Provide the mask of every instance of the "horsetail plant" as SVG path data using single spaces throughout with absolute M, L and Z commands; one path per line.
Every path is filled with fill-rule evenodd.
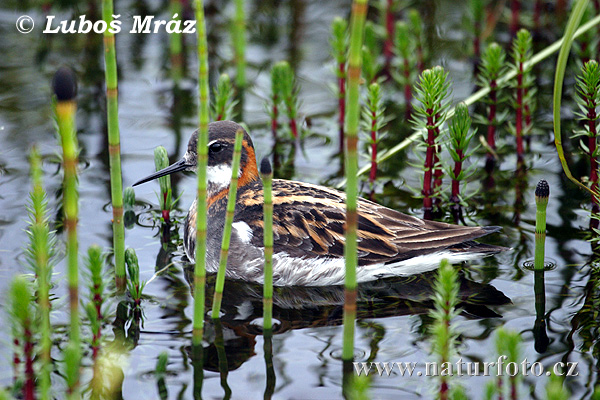
M 471 119 L 469 115 L 468 107 L 463 103 L 459 103 L 455 108 L 455 112 L 449 124 L 449 139 L 448 150 L 454 162 L 454 168 L 447 172 L 452 181 L 450 201 L 452 213 L 456 224 L 462 220 L 462 207 L 464 204 L 464 198 L 460 192 L 460 184 L 469 176 L 471 171 L 476 165 L 472 165 L 469 169 L 465 170 L 463 164 L 474 151 L 468 152 L 469 145 L 477 130 L 471 130 Z
M 452 319 L 458 315 L 457 307 L 459 287 L 457 271 L 453 267 L 445 258 L 440 264 L 434 286 L 434 295 L 433 300 L 435 309 L 430 313 L 434 320 L 430 330 L 431 336 L 432 353 L 437 357 L 437 365 L 442 367 L 450 363 L 452 357 L 456 351 L 456 342 L 457 334 L 451 324 Z M 448 378 L 444 373 L 439 374 L 439 381 L 438 398 L 441 400 L 447 400 L 450 394 Z
M 332 33 L 332 37 L 330 42 L 332 55 L 336 63 L 336 68 L 335 70 L 338 83 L 337 89 L 338 99 L 338 114 L 339 136 L 339 153 L 343 155 L 344 149 L 344 136 L 345 108 L 346 78 L 346 60 L 348 48 L 348 25 L 346 20 L 338 16 L 333 19 L 331 29 Z
M 366 104 L 362 111 L 363 121 L 363 129 L 370 133 L 368 141 L 370 149 L 371 170 L 369 175 L 370 195 L 370 200 L 374 202 L 375 187 L 375 183 L 377 176 L 377 147 L 381 138 L 378 134 L 385 125 L 386 122 L 384 116 L 385 108 L 383 104 L 380 85 L 377 83 L 372 83 L 369 87 Z
M 501 101 L 500 94 L 500 88 L 498 84 L 498 79 L 506 73 L 506 55 L 502 47 L 496 43 L 492 43 L 484 50 L 479 67 L 478 84 L 481 88 L 487 88 L 489 92 L 488 96 L 484 100 L 487 104 L 487 115 L 481 118 L 479 122 L 487 126 L 487 144 L 491 150 L 487 153 L 486 168 L 489 173 L 495 165 L 496 135 L 496 130 L 500 123 L 505 119 L 507 111 L 499 113 L 498 108 Z
M 410 120 L 412 109 L 412 92 L 413 74 L 416 64 L 414 53 L 414 47 L 410 38 L 411 36 L 408 25 L 402 21 L 397 21 L 395 28 L 395 50 L 400 64 L 399 67 L 399 73 L 393 73 L 392 75 L 396 81 L 400 84 L 404 91 L 405 109 L 405 116 L 407 120 Z
M 89 320 L 93 335 L 91 344 L 92 350 L 92 358 L 95 362 L 97 358 L 100 346 L 100 342 L 102 334 L 101 329 L 104 316 L 103 307 L 105 294 L 104 293 L 105 287 L 102 270 L 103 270 L 104 260 L 102 253 L 102 249 L 96 245 L 88 247 L 88 253 L 86 263 L 88 272 L 89 300 L 86 306 L 86 312 Z
M 225 275 L 228 257 L 232 227 L 237 199 L 237 195 L 238 179 L 240 167 L 242 145 L 244 133 L 241 128 L 236 131 L 232 163 L 232 173 L 227 196 L 227 205 L 221 247 L 219 263 L 213 298 L 213 302 L 211 315 L 213 319 L 219 318 L 225 280 Z
M 384 46 L 383 51 L 385 59 L 385 71 L 389 73 L 390 68 L 391 64 L 394 54 L 394 42 L 395 38 L 394 33 L 394 24 L 395 18 L 394 14 L 395 10 L 396 2 L 395 0 L 382 0 L 385 1 L 385 6 L 380 8 L 384 9 L 384 19 L 383 17 L 385 31 L 385 35 Z
M 145 286 L 146 282 L 140 282 L 140 273 L 138 259 L 135 250 L 129 247 L 125 252 L 125 259 L 129 276 L 128 284 L 128 288 L 131 295 L 134 301 L 136 309 L 140 307 L 141 303 L 141 299 L 143 290 Z
M 160 193 L 158 195 L 161 212 L 164 223 L 169 224 L 170 222 L 170 213 L 173 209 L 174 203 L 172 196 L 171 179 L 169 175 L 166 175 L 159 178 Z M 169 166 L 168 154 L 166 150 L 163 146 L 157 146 L 154 151 L 154 159 L 156 171 L 159 171 Z
M 63 205 L 64 217 L 67 235 L 66 251 L 67 255 L 67 277 L 69 289 L 70 317 L 70 330 L 69 357 L 64 359 L 69 363 L 74 364 L 67 364 L 68 370 L 74 374 L 69 381 L 69 396 L 77 397 L 79 393 L 78 382 L 78 377 L 80 354 L 79 302 L 78 287 L 79 283 L 77 226 L 78 214 L 78 190 L 77 167 L 79 151 L 77 141 L 75 120 L 77 83 L 74 73 L 71 69 L 63 67 L 56 72 L 53 82 L 54 92 L 57 100 L 56 105 L 56 112 L 58 128 L 63 152 Z
M 204 7 L 203 0 L 194 0 L 197 29 L 199 100 L 198 104 L 199 112 L 199 124 L 197 146 L 197 180 L 198 184 L 197 193 L 196 246 L 194 277 L 194 309 L 192 343 L 193 358 L 196 363 L 200 363 L 201 342 L 203 337 L 205 300 L 206 266 L 207 209 L 207 174 L 208 148 L 209 100 L 208 69 L 208 53 L 206 33 L 206 24 L 204 16 Z M 201 389 L 194 387 L 194 393 Z
M 546 234 L 546 210 L 549 198 L 549 186 L 546 180 L 540 180 L 537 185 L 535 192 L 536 214 L 535 237 L 535 249 L 534 268 L 537 270 L 543 270 L 544 268 L 545 246 Z
M 361 71 L 361 53 L 365 20 L 368 8 L 368 0 L 353 0 L 350 30 L 350 43 L 348 61 L 348 89 L 346 101 L 346 136 L 345 173 L 347 181 L 346 190 L 346 225 L 344 253 L 345 261 L 345 297 L 343 319 L 343 338 L 342 359 L 347 362 L 352 361 L 354 354 L 354 335 L 356 312 L 357 284 L 356 279 L 357 255 L 357 239 L 358 217 L 357 208 L 358 186 L 357 181 L 358 161 L 357 148 L 360 113 L 359 100 L 359 87 Z
M 422 193 L 423 199 L 424 219 L 432 219 L 434 199 L 440 195 L 441 185 L 441 167 L 439 163 L 440 141 L 440 128 L 445 120 L 448 108 L 449 82 L 447 78 L 448 74 L 442 67 L 437 66 L 422 73 L 419 81 L 415 87 L 416 97 L 420 104 L 415 107 L 415 114 L 412 121 L 418 129 L 423 130 L 423 136 L 426 152 L 424 163 L 424 176 Z
M 246 47 L 246 19 L 244 9 L 244 0 L 235 0 L 235 12 L 232 30 L 232 38 L 234 46 L 234 56 L 236 67 L 236 85 L 238 90 L 242 90 L 247 86 L 246 77 L 246 59 L 245 55 Z
M 181 33 L 176 30 L 169 34 L 169 44 L 171 68 L 171 76 L 175 85 L 180 83 L 183 73 L 182 35 Z M 169 15 L 172 15 L 174 20 L 181 21 L 182 9 L 182 0 L 169 0 Z
M 115 40 L 115 36 L 110 29 L 106 29 L 103 34 L 104 48 L 107 111 L 108 129 L 109 160 L 111 181 L 111 195 L 113 215 L 113 239 L 116 285 L 118 290 L 124 290 L 126 281 L 124 255 L 125 250 L 123 208 L 123 193 L 120 150 L 120 135 L 118 117 L 118 85 Z M 109 27 L 113 20 L 113 0 L 102 0 L 102 18 Z
M 287 61 L 281 61 L 278 63 L 279 67 L 279 77 L 280 81 L 279 85 L 282 101 L 285 106 L 285 110 L 289 121 L 289 128 L 294 139 L 298 139 L 298 131 L 296 117 L 297 119 L 298 101 L 298 90 L 296 86 L 294 74 L 293 70 Z
M 365 25 L 364 44 L 362 51 L 362 74 L 368 84 L 375 82 L 380 72 L 382 66 L 378 63 L 378 56 L 380 52 L 378 45 L 377 35 L 375 31 L 375 25 L 370 21 L 366 21 Z
M 32 188 L 30 195 L 30 204 L 28 208 L 28 213 L 30 218 L 28 231 L 29 245 L 26 249 L 26 255 L 29 262 L 34 268 L 37 279 L 37 298 L 40 327 L 40 367 L 39 386 L 40 398 L 44 400 L 50 398 L 51 381 L 50 376 L 52 371 L 51 354 L 51 335 L 52 327 L 50 321 L 50 311 L 51 307 L 49 291 L 51 283 L 52 269 L 51 259 L 54 255 L 54 249 L 56 245 L 56 238 L 49 228 L 46 193 L 42 184 L 42 173 L 41 158 L 38 150 L 35 146 L 31 148 L 30 157 Z
M 481 23 L 484 18 L 484 4 L 483 0 L 472 0 L 469 2 L 470 8 L 470 12 L 472 20 L 469 24 L 470 27 L 472 27 L 473 41 L 473 49 L 474 63 L 477 72 L 477 68 L 481 54 Z
M 413 40 L 413 45 L 416 52 L 416 66 L 419 73 L 424 70 L 425 62 L 425 54 L 423 46 L 423 28 L 424 24 L 421 16 L 417 9 L 410 9 L 408 12 L 408 25 L 412 40 Z
M 273 139 L 277 142 L 278 136 L 278 119 L 280 111 L 280 107 L 282 103 L 281 88 L 281 74 L 282 64 L 278 63 L 272 67 L 270 77 L 271 75 L 271 91 L 270 102 L 267 106 L 271 120 L 271 130 Z
M 516 91 L 514 105 L 516 113 L 514 130 L 516 137 L 516 150 L 519 165 L 523 162 L 524 151 L 523 142 L 523 137 L 528 133 L 530 126 L 530 117 L 531 109 L 530 105 L 531 99 L 534 93 L 531 89 L 533 81 L 530 73 L 531 69 L 528 62 L 531 60 L 532 42 L 531 34 L 526 29 L 521 29 L 517 33 L 512 45 L 513 67 L 516 71 L 516 81 L 514 85 Z
M 598 118 L 597 109 L 600 103 L 600 69 L 598 63 L 594 60 L 590 60 L 581 67 L 581 72 L 576 78 L 577 94 L 576 98 L 580 111 L 576 112 L 577 118 L 583 123 L 583 129 L 576 135 L 588 137 L 587 144 L 582 140 L 580 140 L 580 145 L 589 158 L 590 162 L 590 170 L 589 181 L 592 192 L 598 193 L 600 189 L 599 185 L 598 166 L 598 158 L 600 151 L 597 144 L 598 140 L 597 122 Z M 590 220 L 590 229 L 597 229 L 600 221 L 595 217 L 600 211 L 600 198 L 596 195 L 592 195 L 592 217 Z
M 272 190 L 272 184 L 273 172 L 268 158 L 263 158 L 260 165 L 260 172 L 263 185 L 263 195 L 264 199 L 263 210 L 263 215 L 264 235 L 263 233 L 265 262 L 264 269 L 263 304 L 263 331 L 267 332 L 271 332 L 272 328 L 273 287 L 273 213 Z
M 234 109 L 238 102 L 239 101 L 233 99 L 234 93 L 229 75 L 224 73 L 220 75 L 216 87 L 213 91 L 214 100 L 213 101 L 213 108 L 212 112 L 213 120 L 218 121 L 235 119 L 235 113 Z
M 10 310 L 13 320 L 13 331 L 16 337 L 20 338 L 20 343 L 22 343 L 22 348 L 25 365 L 24 378 L 22 389 L 23 400 L 31 400 L 35 399 L 35 387 L 34 354 L 35 339 L 33 330 L 35 326 L 32 307 L 31 308 L 32 298 L 30 285 L 24 276 L 18 276 L 13 279 L 10 288 Z

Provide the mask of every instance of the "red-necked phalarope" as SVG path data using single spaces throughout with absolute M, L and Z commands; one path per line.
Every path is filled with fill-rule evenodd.
M 280 286 L 302 285 L 309 286 L 339 285 L 344 283 L 344 257 L 345 193 L 336 190 L 302 182 L 273 179 L 274 257 L 274 284 Z M 358 206 L 359 219 L 358 236 L 359 265 L 357 271 L 357 280 L 362 282 L 393 276 L 415 274 L 436 268 L 443 258 L 456 262 L 491 255 L 507 249 L 502 247 L 476 243 L 473 239 L 498 231 L 500 227 L 469 227 L 419 219 L 382 206 L 364 199 L 359 199 Z M 231 278 L 262 283 L 264 258 L 263 235 L 263 190 L 257 167 L 255 152 L 250 136 L 244 130 L 244 136 L 234 220 L 226 275 Z M 217 272 L 231 173 L 231 166 L 235 133 L 241 126 L 228 120 L 209 124 L 209 142 L 207 180 L 208 229 L 207 272 Z M 133 186 L 179 171 L 196 171 L 197 132 L 193 132 L 187 151 L 180 161 L 137 182 Z M 184 228 L 184 249 L 190 261 L 195 259 L 196 223 L 196 201 L 194 201 L 187 216 Z

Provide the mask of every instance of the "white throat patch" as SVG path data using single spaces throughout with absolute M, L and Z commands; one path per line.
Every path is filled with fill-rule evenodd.
M 217 166 L 209 166 L 207 169 L 207 180 L 209 185 L 213 185 L 219 190 L 225 189 L 229 186 L 231 179 L 232 171 L 229 165 L 222 164 Z

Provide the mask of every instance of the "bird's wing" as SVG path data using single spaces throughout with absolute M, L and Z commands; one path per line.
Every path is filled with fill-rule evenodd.
M 345 194 L 339 191 L 315 185 L 284 180 L 273 180 L 274 251 L 283 251 L 294 257 L 315 257 L 327 255 L 333 257 L 343 257 L 345 240 L 344 232 L 345 224 Z M 358 205 L 358 248 L 359 264 L 364 265 L 397 261 L 440 250 L 468 241 L 495 231 L 495 228 L 475 227 L 466 227 L 431 221 L 426 221 L 401 213 L 360 198 Z M 262 188 L 240 193 L 239 201 L 240 209 L 235 218 L 247 222 L 252 230 L 252 245 L 263 247 Z

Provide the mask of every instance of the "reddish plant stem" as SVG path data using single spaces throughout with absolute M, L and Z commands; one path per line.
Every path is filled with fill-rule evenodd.
M 35 375 L 33 365 L 33 352 L 34 346 L 33 342 L 32 333 L 29 327 L 29 321 L 25 322 L 24 335 L 24 346 L 25 368 L 25 384 L 23 390 L 24 400 L 35 400 Z
M 481 48 L 480 41 L 481 29 L 481 25 L 480 21 L 475 21 L 474 24 L 474 35 L 473 50 L 475 59 L 475 63 L 478 64 L 480 59 Z
M 523 127 L 523 85 L 523 64 L 519 62 L 519 71 L 517 75 L 517 97 L 516 120 L 515 126 L 516 134 L 516 149 L 519 162 L 523 160 L 523 139 L 522 135 Z
M 434 204 L 439 211 L 441 208 L 441 198 L 437 194 L 441 193 L 442 182 L 443 172 L 440 163 L 439 155 L 441 152 L 441 147 L 438 143 L 434 147 L 434 152 L 433 169 L 434 167 L 433 175 L 434 179 L 433 192 L 436 196 L 434 199 Z M 436 139 L 440 136 L 439 127 L 435 127 L 434 130 Z M 435 118 L 436 122 L 440 120 L 440 115 L 436 114 Z
M 516 34 L 519 28 L 519 19 L 520 1 L 518 0 L 512 0 L 511 3 L 511 14 L 510 29 L 511 35 L 512 37 L 516 36 Z
M 165 222 L 165 223 L 169 223 L 170 219 L 170 210 L 166 209 L 163 209 L 162 212 L 162 217 Z M 163 195 L 163 203 L 165 206 L 166 208 L 167 204 L 168 193 L 164 192 Z
M 406 107 L 405 112 L 405 117 L 408 122 L 411 116 L 412 111 L 412 107 L 411 103 L 412 95 L 410 81 L 410 67 L 408 59 L 405 59 L 403 65 L 403 73 L 405 80 L 404 90 L 405 106 Z
M 345 66 L 345 62 L 341 62 L 339 65 L 339 76 L 338 80 L 339 94 L 338 100 L 339 116 L 339 153 L 344 155 L 344 145 L 345 135 L 344 131 L 345 115 L 345 97 L 346 89 Z
M 377 146 L 376 139 L 377 141 L 376 133 L 377 133 L 375 128 L 376 124 L 376 112 L 374 111 L 372 112 L 371 133 L 371 167 L 369 176 L 369 180 L 371 185 L 370 200 L 374 202 L 374 187 L 376 178 L 377 170 Z
M 600 15 L 600 0 L 594 0 L 593 2 L 596 16 L 597 15 Z M 600 58 L 600 43 L 597 43 L 597 49 L 596 60 L 599 60 Z M 600 38 L 600 26 L 598 26 L 597 31 L 597 38 Z
M 489 94 L 490 100 L 490 104 L 488 118 L 488 122 L 487 141 L 490 148 L 494 150 L 496 149 L 495 138 L 496 127 L 495 120 L 496 116 L 497 96 L 497 83 L 495 79 L 490 81 L 490 90 Z M 492 154 L 488 154 L 488 158 L 493 156 Z
M 298 134 L 296 120 L 293 118 L 291 118 L 289 123 L 290 127 L 290 129 L 295 140 L 296 139 L 298 138 Z
M 432 182 L 433 170 L 435 154 L 435 129 L 428 129 L 426 155 L 424 167 L 425 171 L 424 172 L 423 188 L 422 193 L 424 197 L 423 199 L 424 217 L 426 219 L 432 219 L 433 201 L 432 197 L 433 193 Z M 434 117 L 431 115 L 433 111 L 432 109 L 427 109 L 427 126 L 434 126 Z

